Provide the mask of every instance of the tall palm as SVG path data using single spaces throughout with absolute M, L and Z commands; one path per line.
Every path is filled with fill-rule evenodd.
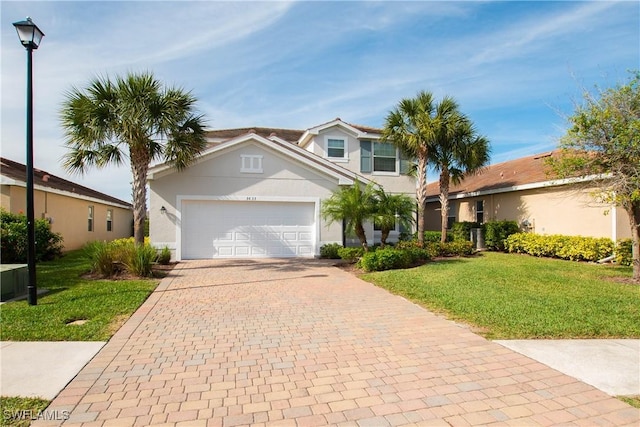
M 401 227 L 409 228 L 413 220 L 413 214 L 415 207 L 415 199 L 404 194 L 395 194 L 387 193 L 381 188 L 375 189 L 375 205 L 374 222 L 381 228 L 381 247 L 384 247 L 391 230 L 395 227 L 396 223 L 400 223 Z
M 457 114 L 454 125 L 454 132 L 447 135 L 443 135 L 431 149 L 429 153 L 429 160 L 434 170 L 439 173 L 439 184 L 440 192 L 439 196 L 441 207 L 441 241 L 445 243 L 449 209 L 449 183 L 458 184 L 466 177 L 477 172 L 487 165 L 490 159 L 490 148 L 488 139 L 478 135 L 473 125 L 467 117 L 461 114 Z
M 343 221 L 345 225 L 345 233 L 354 233 L 359 239 L 364 251 L 368 251 L 368 245 L 363 223 L 373 218 L 375 206 L 374 189 L 372 182 L 363 188 L 362 184 L 356 179 L 353 185 L 348 187 L 342 187 L 334 191 L 330 197 L 322 201 L 322 205 L 321 212 L 323 217 L 329 224 L 339 221 Z
M 124 77 L 117 77 L 113 82 L 105 77 L 94 78 L 85 89 L 72 88 L 66 95 L 61 111 L 61 120 L 66 136 L 66 145 L 69 149 L 63 160 L 65 168 L 70 171 L 84 173 L 91 166 L 102 167 L 112 164 L 120 165 L 128 157 L 133 177 L 134 238 L 138 244 L 144 241 L 144 222 L 146 215 L 146 176 L 150 164 L 154 159 L 168 162 L 180 170 L 189 165 L 206 146 L 203 117 L 194 113 L 195 97 L 179 88 L 166 87 L 150 73 L 131 73 Z
M 396 108 L 387 115 L 381 137 L 381 141 L 393 143 L 407 154 L 417 159 L 417 169 L 418 181 L 416 189 L 418 205 L 418 225 L 418 240 L 420 244 L 424 244 L 424 234 L 425 222 L 424 215 L 427 199 L 427 168 L 430 148 L 440 140 L 453 132 L 453 122 L 457 112 L 458 105 L 451 97 L 444 97 L 439 104 L 435 102 L 432 94 L 425 91 L 420 91 L 415 98 L 402 99 Z

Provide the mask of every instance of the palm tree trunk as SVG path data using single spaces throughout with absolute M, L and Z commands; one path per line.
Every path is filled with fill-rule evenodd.
M 133 180 L 132 188 L 133 190 L 133 210 L 134 232 L 134 240 L 136 244 L 144 244 L 144 224 L 146 216 L 146 179 L 150 160 L 148 152 L 145 148 L 134 148 L 133 145 L 130 149 L 130 157 Z
M 355 232 L 357 236 L 359 239 L 364 251 L 367 252 L 368 250 L 368 245 L 366 237 L 366 234 L 363 225 L 359 223 L 355 225 Z
M 420 246 L 424 246 L 425 217 L 424 217 L 426 208 L 427 198 L 427 182 L 426 178 L 427 168 L 427 153 L 426 149 L 419 155 L 418 162 L 418 178 L 417 195 L 418 205 L 417 214 L 418 242 Z
M 390 233 L 390 230 L 385 228 L 384 227 L 381 231 L 381 242 L 380 247 L 383 248 L 386 246 L 386 241 Z
M 450 178 L 448 169 L 448 165 L 443 164 L 439 179 L 440 194 L 441 214 L 441 242 L 444 243 L 446 242 L 447 227 L 448 223 L 449 203 L 448 201 L 449 189 L 449 184 Z

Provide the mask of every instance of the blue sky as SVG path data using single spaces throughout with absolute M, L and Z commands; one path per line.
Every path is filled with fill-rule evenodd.
M 40 48 L 34 52 L 34 111 L 35 166 L 127 201 L 131 199 L 129 167 L 92 170 L 83 176 L 66 174 L 59 163 L 66 150 L 58 116 L 65 92 L 73 86 L 83 87 L 93 76 L 123 74 L 130 71 L 152 71 L 161 81 L 193 91 L 211 129 L 260 126 L 305 129 L 338 117 L 350 123 L 379 127 L 400 99 L 413 96 L 420 90 L 432 91 L 438 99 L 445 95 L 453 96 L 482 133 L 492 142 L 492 164 L 553 149 L 566 126 L 565 117 L 571 113 L 583 90 L 611 86 L 628 78 L 628 70 L 640 69 L 640 5 L 637 1 L 559 2 L 486 1 L 336 2 L 216 2 L 212 1 L 17 2 L 1 1 L 1 154 L 13 160 L 25 162 L 25 115 L 26 55 L 11 24 L 29 15 L 45 34 Z

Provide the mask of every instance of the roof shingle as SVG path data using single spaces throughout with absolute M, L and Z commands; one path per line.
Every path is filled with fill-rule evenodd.
M 457 185 L 451 184 L 449 191 L 450 195 L 487 191 L 534 183 L 549 181 L 557 178 L 545 164 L 546 159 L 558 154 L 556 151 L 533 155 L 488 166 L 478 174 L 466 177 L 462 182 Z M 427 185 L 427 194 L 429 198 L 439 194 L 439 183 L 435 182 Z
M 129 203 L 89 188 L 56 176 L 45 171 L 34 168 L 34 185 L 63 191 L 76 194 L 82 196 L 89 197 L 111 203 L 129 207 L 133 206 Z M 17 181 L 26 182 L 26 165 L 4 158 L 0 158 L 0 174 Z

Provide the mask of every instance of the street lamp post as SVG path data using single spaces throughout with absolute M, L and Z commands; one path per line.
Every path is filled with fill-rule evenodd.
M 27 51 L 27 113 L 26 117 L 27 125 L 26 137 L 27 141 L 26 158 L 27 177 L 26 202 L 27 219 L 28 263 L 28 301 L 29 305 L 37 305 L 37 294 L 35 260 L 35 233 L 33 171 L 33 96 L 32 73 L 32 51 L 38 48 L 44 34 L 32 21 L 28 16 L 25 21 L 21 21 L 13 23 L 16 29 L 21 42 Z

